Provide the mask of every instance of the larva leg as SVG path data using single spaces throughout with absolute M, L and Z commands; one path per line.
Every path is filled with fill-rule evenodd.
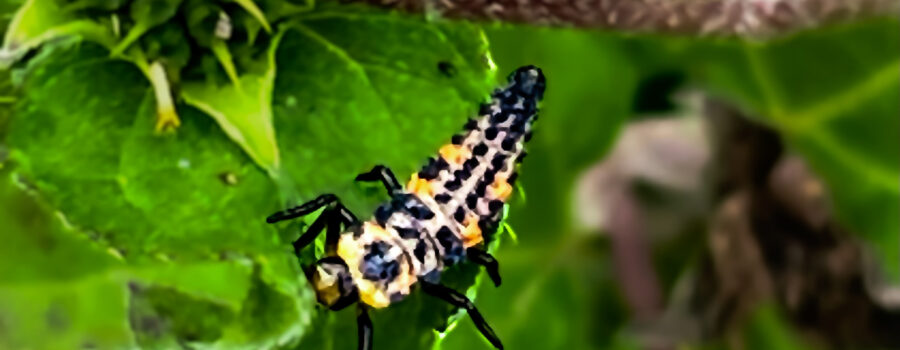
M 366 173 L 359 174 L 355 179 L 357 181 L 366 181 L 364 182 L 378 181 L 382 182 L 389 195 L 393 195 L 402 191 L 402 187 L 396 178 L 391 169 L 383 165 L 376 165 L 373 169 Z
M 358 224 L 359 222 L 355 215 L 351 212 L 342 204 L 339 201 L 334 207 L 334 208 L 326 210 L 323 214 L 328 216 L 325 251 L 328 256 L 336 256 L 337 248 L 339 239 L 342 232 L 341 227 L 342 223 L 346 227 Z
M 341 203 L 337 202 L 335 206 L 336 219 L 341 223 L 345 225 L 345 227 L 360 223 L 355 215 Z
M 326 238 L 326 253 L 332 256 L 336 249 L 337 243 L 341 233 L 341 223 L 345 226 L 350 226 L 358 223 L 356 216 L 351 212 L 339 201 L 338 197 L 332 194 L 324 194 L 313 200 L 296 207 L 292 208 L 273 214 L 267 218 L 267 222 L 272 223 L 299 217 L 309 214 L 323 207 L 328 207 L 321 214 L 310 226 L 293 244 L 296 253 L 299 253 L 307 245 L 313 242 L 322 231 L 327 229 Z
M 329 221 L 333 221 L 332 217 L 331 210 L 327 210 L 316 219 L 298 239 L 293 242 L 295 254 L 299 255 L 303 248 L 312 243 L 321 232 L 328 226 L 330 231 L 330 225 Z
M 466 296 L 452 289 L 442 285 L 425 282 L 421 282 L 422 288 L 425 293 L 443 300 L 457 307 L 464 308 L 475 325 L 484 337 L 493 345 L 498 349 L 503 349 L 502 343 L 493 330 L 488 324 L 474 305 Z
M 323 231 L 326 231 L 326 254 L 330 256 L 335 255 L 337 245 L 341 232 L 341 215 L 338 208 L 329 208 L 323 212 L 293 244 L 295 254 L 299 254 L 303 248 L 315 241 L 316 237 Z
M 271 215 L 266 219 L 267 223 L 274 223 L 290 219 L 301 217 L 311 213 L 325 206 L 340 202 L 338 197 L 333 194 L 323 194 L 315 199 L 295 207 L 281 211 Z
M 499 287 L 501 283 L 501 277 L 499 273 L 499 263 L 493 256 L 482 249 L 471 247 L 466 250 L 466 257 L 471 261 L 476 264 L 483 266 L 494 284 Z
M 360 304 L 358 304 L 357 312 L 358 350 L 372 350 L 373 338 L 373 327 L 366 307 Z

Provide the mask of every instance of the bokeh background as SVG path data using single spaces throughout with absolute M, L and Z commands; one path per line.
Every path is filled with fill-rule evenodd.
M 5 68 L 0 83 L 0 349 L 353 349 L 357 341 L 353 309 L 333 313 L 318 307 L 300 268 L 322 254 L 322 241 L 295 257 L 290 247 L 305 223 L 264 224 L 263 218 L 282 207 L 333 191 L 363 218 L 384 198 L 380 187 L 353 183 L 354 176 L 381 162 L 405 178 L 462 126 L 488 93 L 519 65 L 541 66 L 549 87 L 505 226 L 490 245 L 501 264 L 503 284 L 497 289 L 467 263 L 446 274 L 445 283 L 466 291 L 510 349 L 900 349 L 900 69 L 900 24 L 895 3 L 812 1 L 737 1 L 717 12 L 717 2 L 643 2 L 644 6 L 588 23 L 572 13 L 603 13 L 605 6 L 561 7 L 526 16 L 530 2 L 506 3 L 488 15 L 472 10 L 493 5 L 461 1 L 456 8 L 405 1 L 387 7 L 356 4 L 264 1 L 31 1 L 2 1 L 2 27 L 6 29 L 0 61 Z M 489 349 L 466 315 L 419 294 L 374 315 L 376 349 Z

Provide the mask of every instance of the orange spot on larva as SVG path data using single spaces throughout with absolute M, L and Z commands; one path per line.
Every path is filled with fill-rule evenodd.
M 480 228 L 478 225 L 478 217 L 470 216 L 466 221 L 465 225 L 461 233 L 463 240 L 463 245 L 468 248 L 477 245 L 483 241 L 482 233 Z
M 468 150 L 459 145 L 450 144 L 446 144 L 440 148 L 439 153 L 448 163 L 461 164 L 469 157 Z
M 427 180 L 419 178 L 417 173 L 414 173 L 411 178 L 407 185 L 407 190 L 412 193 L 422 196 L 432 196 L 433 194 L 431 182 Z
M 506 178 L 501 177 L 497 177 L 490 187 L 492 194 L 497 198 L 501 200 L 505 200 L 509 197 L 512 192 L 512 187 L 506 180 Z

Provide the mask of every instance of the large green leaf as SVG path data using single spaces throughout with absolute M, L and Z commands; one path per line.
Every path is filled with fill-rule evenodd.
M 390 165 L 401 179 L 406 177 L 454 133 L 458 131 L 493 86 L 493 75 L 482 34 L 477 28 L 465 24 L 427 23 L 417 19 L 370 11 L 341 9 L 314 12 L 291 24 L 292 28 L 283 39 L 276 60 L 279 66 L 274 95 L 275 128 L 285 171 L 296 185 L 294 194 L 301 199 L 310 199 L 323 192 L 337 193 L 360 217 L 367 217 L 377 201 L 386 199 L 381 186 L 365 186 L 363 191 L 352 182 L 356 174 L 366 171 L 376 164 Z M 435 338 L 434 327 L 446 327 L 450 308 L 445 304 L 415 293 L 409 299 L 372 314 L 377 334 L 375 348 L 427 348 Z M 322 311 L 314 329 L 299 348 L 343 349 L 355 347 L 355 331 L 354 310 L 335 312 Z M 467 265 L 448 273 L 443 281 L 461 290 L 472 286 L 477 269 Z M 453 71 L 445 72 L 438 67 L 450 65 Z
M 375 12 L 326 11 L 314 12 L 295 24 L 283 41 L 277 59 L 279 66 L 274 98 L 275 126 L 286 172 L 294 179 L 301 197 L 310 198 L 323 190 L 339 193 L 356 211 L 365 212 L 372 208 L 370 198 L 368 207 L 352 182 L 353 177 L 379 163 L 391 166 L 399 176 L 406 177 L 463 125 L 467 117 L 473 114 L 493 84 L 486 44 L 477 28 L 462 24 L 426 23 L 416 19 Z M 453 67 L 453 74 L 445 74 L 438 68 L 443 61 Z
M 138 345 L 147 348 L 165 348 L 187 343 L 196 348 L 266 348 L 287 346 L 306 333 L 315 305 L 289 244 L 299 234 L 298 224 L 266 225 L 262 219 L 282 206 L 278 198 L 291 198 L 296 203 L 327 191 L 340 194 L 363 219 L 384 194 L 377 186 L 360 187 L 351 182 L 355 175 L 378 163 L 394 166 L 399 176 L 405 176 L 460 127 L 493 85 L 493 73 L 482 33 L 475 27 L 463 24 L 432 23 L 382 12 L 339 8 L 315 12 L 292 23 L 274 57 L 277 71 L 272 98 L 276 139 L 281 147 L 283 178 L 271 179 L 212 118 L 189 106 L 178 105 L 183 124 L 174 135 L 154 134 L 154 96 L 140 71 L 131 63 L 112 59 L 104 48 L 86 42 L 49 46 L 29 62 L 23 76 L 22 94 L 10 122 L 8 140 L 17 173 L 34 187 L 37 194 L 81 233 L 66 234 L 85 237 L 124 261 L 101 275 L 119 289 L 124 311 L 109 313 L 108 321 L 129 326 Z M 399 336 L 378 338 L 382 347 L 425 347 L 434 340 L 432 328 L 446 326 L 451 307 L 417 294 L 409 300 L 374 316 L 376 327 Z M 340 313 L 321 318 L 315 327 L 319 335 L 307 339 L 301 347 L 338 337 L 340 327 L 356 327 L 350 315 Z M 470 265 L 449 274 L 446 282 L 461 289 L 473 286 L 477 269 Z M 311 248 L 303 261 L 314 260 Z M 228 108 L 226 98 L 216 108 Z M 265 109 L 265 98 L 255 104 Z
M 527 146 L 529 154 L 522 166 L 520 179 L 528 200 L 515 202 L 509 212 L 509 223 L 518 235 L 518 245 L 503 246 L 497 255 L 504 284 L 498 289 L 487 283 L 481 287 L 476 303 L 509 349 L 583 349 L 608 348 L 624 317 L 616 292 L 610 266 L 606 262 L 607 247 L 601 237 L 580 233 L 572 224 L 572 206 L 575 180 L 587 166 L 599 160 L 608 149 L 625 120 L 629 117 L 637 78 L 635 67 L 623 53 L 620 39 L 613 36 L 562 29 L 549 30 L 520 27 L 490 28 L 488 33 L 499 70 L 506 72 L 526 63 L 542 67 L 547 79 L 547 91 L 533 139 Z M 487 348 L 483 339 L 466 318 L 441 344 L 444 349 Z
M 25 348 L 75 348 L 89 343 L 98 346 L 130 343 L 130 333 L 127 326 L 125 286 L 97 273 L 119 264 L 115 259 L 84 237 L 73 236 L 60 219 L 51 216 L 47 208 L 38 204 L 23 191 L 14 187 L 8 164 L 0 173 L 0 231 L 0 238 L 5 242 L 0 249 L 0 312 L 0 348 L 8 349 Z M 92 316 L 93 310 L 103 310 L 104 314 Z
M 130 310 L 125 318 L 111 311 L 109 316 L 121 323 L 131 318 L 156 327 L 133 325 L 141 344 L 156 344 L 157 338 L 171 336 L 201 344 L 267 344 L 295 340 L 308 322 L 312 299 L 295 260 L 281 246 L 277 232 L 259 219 L 277 208 L 277 192 L 267 176 L 228 139 L 211 119 L 191 109 L 179 134 L 160 138 L 152 132 L 155 114 L 149 89 L 137 69 L 129 63 L 109 59 L 107 50 L 85 43 L 54 49 L 31 62 L 25 78 L 24 95 L 10 124 L 9 141 L 13 160 L 21 165 L 20 172 L 53 207 L 63 213 L 71 224 L 89 233 L 93 239 L 127 261 L 130 267 L 106 273 L 99 281 L 117 281 L 122 289 L 131 278 L 141 281 L 127 298 L 127 293 L 121 298 L 155 307 Z M 262 331 L 246 318 L 275 320 Z M 206 327 L 178 321 L 187 318 L 203 319 Z
M 137 332 L 141 344 L 142 325 L 155 324 L 153 331 L 158 336 L 167 331 L 181 331 L 169 323 L 172 315 L 199 316 L 179 311 L 164 315 L 151 315 L 131 306 L 140 289 L 168 290 L 168 296 L 180 296 L 180 303 L 167 303 L 169 308 L 208 308 L 224 315 L 237 314 L 246 310 L 245 300 L 249 300 L 252 266 L 246 259 L 179 263 L 156 261 L 127 266 L 115 250 L 104 248 L 87 235 L 76 232 L 60 217 L 53 216 L 48 208 L 14 185 L 18 180 L 10 175 L 8 166 L 0 175 L 0 203 L 3 209 L 0 213 L 0 238 L 6 243 L 0 249 L 4 259 L 0 260 L 0 319 L 4 327 L 0 328 L 0 348 L 60 349 L 85 347 L 116 348 L 135 345 L 133 331 Z M 148 300 L 158 301 L 158 296 Z
M 34 281 L 37 277 L 49 279 L 70 279 L 108 268 L 117 264 L 116 259 L 111 255 L 104 253 L 102 248 L 91 242 L 85 237 L 76 237 L 60 218 L 52 218 L 50 210 L 27 195 L 25 191 L 15 186 L 15 180 L 11 175 L 11 167 L 7 164 L 0 172 L 0 213 L 1 237 L 7 244 L 0 245 L 0 253 L 4 258 L 0 260 L 0 281 L 3 285 L 28 283 Z
M 26 0 L 18 9 L 10 20 L 9 25 L 5 32 L 3 46 L 0 50 L 0 68 L 4 69 L 31 50 L 52 39 L 65 36 L 78 35 L 106 45 L 112 45 L 114 38 L 111 28 L 101 21 L 96 21 L 78 18 L 70 11 L 63 9 L 57 1 L 41 0 Z
M 883 262 L 884 268 L 895 281 L 900 280 L 900 195 L 900 67 L 900 33 L 897 20 L 879 20 L 802 33 L 786 38 L 764 43 L 744 43 L 726 42 L 714 44 L 700 50 L 708 62 L 698 74 L 699 78 L 715 92 L 735 102 L 782 133 L 790 146 L 805 156 L 826 181 L 833 196 L 833 203 L 839 217 L 852 229 L 871 242 Z

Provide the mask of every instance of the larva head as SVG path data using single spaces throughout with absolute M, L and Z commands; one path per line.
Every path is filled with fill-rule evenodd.
M 315 264 L 314 269 L 309 272 L 309 279 L 312 283 L 317 295 L 317 299 L 319 303 L 333 310 L 339 310 L 359 300 L 358 290 L 349 271 L 348 265 L 339 257 L 326 257 L 321 259 Z
M 542 99 L 546 84 L 545 78 L 540 68 L 530 65 L 518 68 L 518 69 L 509 75 L 508 80 L 511 84 L 509 88 L 517 91 L 520 96 L 530 96 L 538 100 Z

